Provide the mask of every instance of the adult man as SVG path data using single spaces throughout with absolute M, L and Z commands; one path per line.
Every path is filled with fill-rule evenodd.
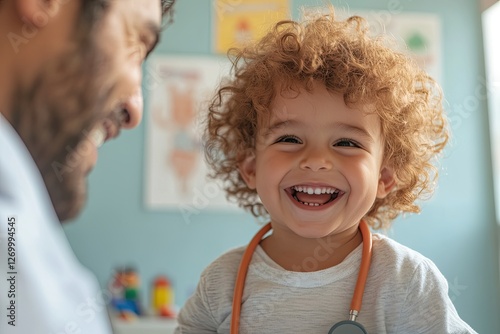
M 154 47 L 158 39 L 162 17 L 170 13 L 173 0 L 0 0 L 0 273 L 0 333 L 109 333 L 111 329 L 105 312 L 106 292 L 99 290 L 94 278 L 77 261 L 69 246 L 59 223 L 78 214 L 84 204 L 86 195 L 86 176 L 96 162 L 98 146 L 108 139 L 115 137 L 121 128 L 134 128 L 142 118 L 141 67 L 144 58 Z

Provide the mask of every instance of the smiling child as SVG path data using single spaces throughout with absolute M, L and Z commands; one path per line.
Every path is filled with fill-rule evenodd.
M 214 177 L 223 181 L 228 197 L 253 214 L 270 220 L 272 231 L 257 247 L 249 265 L 241 306 L 239 333 L 328 333 L 332 325 L 347 318 L 362 256 L 363 238 L 358 225 L 364 221 L 373 228 L 386 228 L 400 213 L 420 211 L 415 201 L 431 195 L 437 176 L 434 162 L 448 141 L 447 125 L 441 102 L 441 91 L 434 81 L 405 55 L 395 52 L 384 44 L 384 40 L 369 38 L 366 22 L 357 16 L 339 22 L 333 13 L 301 23 L 289 21 L 280 22 L 259 42 L 235 52 L 233 60 L 234 76 L 221 87 L 209 110 L 206 138 L 206 155 Z M 475 333 L 458 315 L 449 297 L 446 279 L 429 259 L 381 234 L 374 234 L 371 264 L 364 293 L 363 308 L 357 319 L 369 333 Z M 203 272 L 197 290 L 180 312 L 177 333 L 229 333 L 235 280 L 245 246 L 226 252 Z

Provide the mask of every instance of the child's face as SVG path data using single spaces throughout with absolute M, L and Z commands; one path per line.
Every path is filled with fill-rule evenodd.
M 374 114 L 368 114 L 359 109 L 350 109 L 344 102 L 342 95 L 328 93 L 324 85 L 317 83 L 311 94 L 302 89 L 297 97 L 284 97 L 279 95 L 275 98 L 270 121 L 259 126 L 256 144 L 255 155 L 247 158 L 240 166 L 240 171 L 248 186 L 256 190 L 271 217 L 274 230 L 285 229 L 303 237 L 317 238 L 342 232 L 357 225 L 362 217 L 367 213 L 376 198 L 386 196 L 394 184 L 392 169 L 383 164 L 384 142 L 381 134 L 379 117 Z

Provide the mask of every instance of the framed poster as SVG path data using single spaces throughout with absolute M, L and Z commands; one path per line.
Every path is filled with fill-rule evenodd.
M 442 74 L 441 63 L 441 21 L 437 14 L 409 12 L 403 12 L 399 9 L 375 11 L 359 10 L 339 7 L 335 9 L 335 13 L 339 19 L 343 20 L 355 15 L 365 18 L 369 25 L 369 31 L 372 36 L 388 35 L 395 40 L 395 44 L 390 46 L 399 51 L 410 55 L 418 64 L 423 69 L 440 84 L 442 84 L 441 79 Z M 304 7 L 302 11 L 302 16 L 306 18 L 319 13 L 329 14 L 329 9 L 322 7 Z
M 215 53 L 224 54 L 232 47 L 242 47 L 245 43 L 259 39 L 278 21 L 290 18 L 290 7 L 289 0 L 215 0 L 213 10 L 213 18 L 214 22 L 213 33 L 213 49 Z
M 148 64 L 149 77 L 147 81 L 148 105 L 146 128 L 145 185 L 145 203 L 148 208 L 159 209 L 177 208 L 183 210 L 199 210 L 207 208 L 224 208 L 237 206 L 228 203 L 219 183 L 206 179 L 208 170 L 204 160 L 202 137 L 202 120 L 208 109 L 208 103 L 218 87 L 221 78 L 229 72 L 229 61 L 218 57 L 165 56 L 153 58 Z

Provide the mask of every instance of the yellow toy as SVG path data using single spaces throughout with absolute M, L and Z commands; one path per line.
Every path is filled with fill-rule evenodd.
M 162 317 L 171 318 L 175 318 L 176 314 L 174 308 L 174 292 L 170 283 L 167 277 L 163 276 L 158 276 L 155 280 L 153 284 L 152 295 L 152 308 L 155 314 Z

